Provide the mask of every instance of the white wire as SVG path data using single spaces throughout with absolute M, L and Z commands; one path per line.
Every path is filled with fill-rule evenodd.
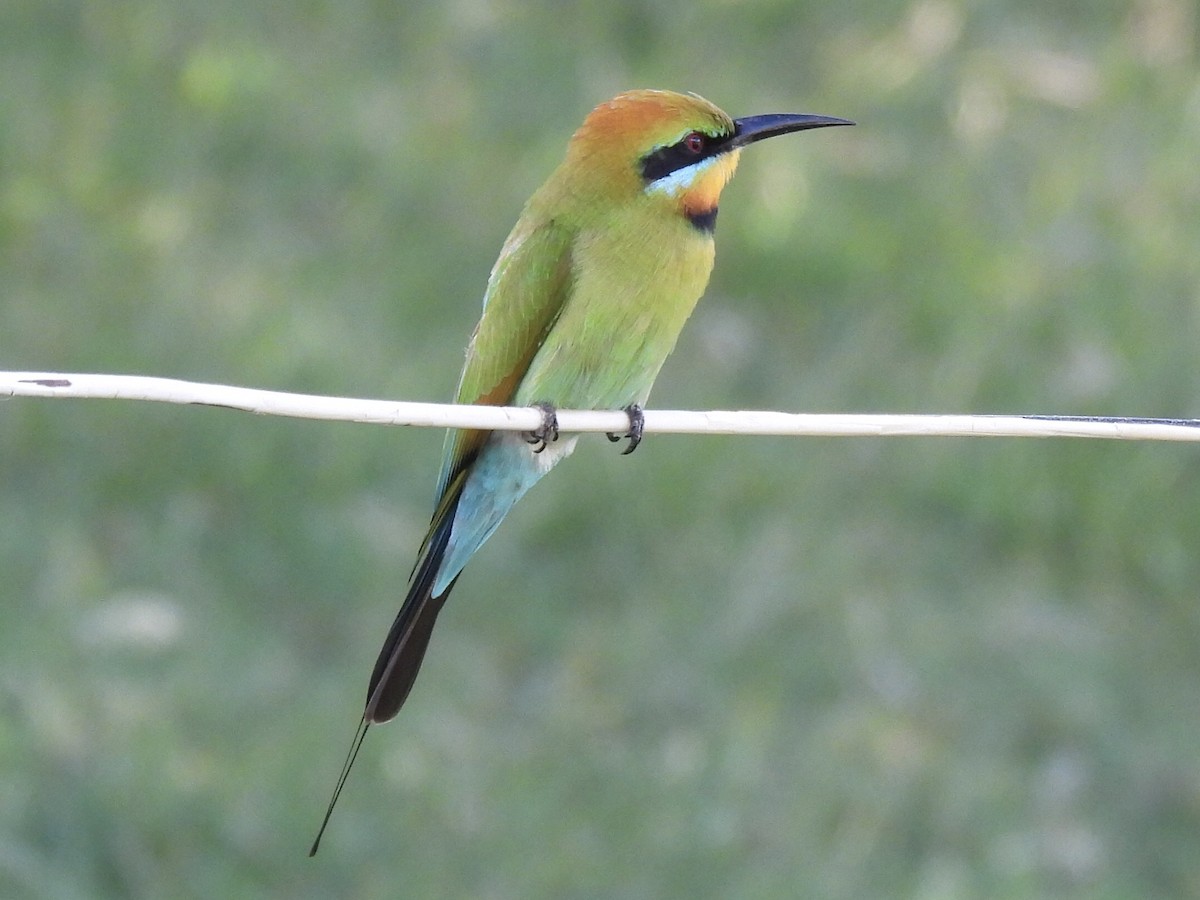
M 266 415 L 396 425 L 530 431 L 541 425 L 542 412 L 535 408 L 481 406 L 359 399 L 288 393 L 143 376 L 28 372 L 0 372 L 0 397 L 123 399 L 224 407 Z M 842 436 L 952 436 L 1081 437 L 1107 439 L 1173 441 L 1200 441 L 1200 420 L 1126 417 L 1003 415 L 812 414 L 765 411 L 686 411 L 645 410 L 644 433 Z M 629 425 L 624 411 L 556 410 L 560 431 L 624 433 Z

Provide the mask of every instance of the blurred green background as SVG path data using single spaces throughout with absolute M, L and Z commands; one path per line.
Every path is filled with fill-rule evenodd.
M 628 460 L 595 437 L 521 506 L 463 576 L 403 716 L 371 734 L 317 859 L 305 859 L 428 516 L 442 434 L 137 403 L 11 400 L 0 405 L 0 895 L 7 897 L 481 897 L 1174 898 L 1200 895 L 1200 463 L 1195 446 L 1028 440 L 652 437 Z M 135 373 L 329 394 L 435 400 L 450 396 L 489 268 L 523 201 L 558 162 L 568 137 L 592 105 L 630 86 L 696 90 L 736 115 L 794 110 L 855 118 L 859 127 L 784 138 L 748 151 L 722 205 L 715 278 L 657 386 L 652 405 L 817 411 L 1028 412 L 1200 417 L 1200 55 L 1191 0 L 1120 2 L 595 2 L 48 2 L 0 4 L 0 367 Z

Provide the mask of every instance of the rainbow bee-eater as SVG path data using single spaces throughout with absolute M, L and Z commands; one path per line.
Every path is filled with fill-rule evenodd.
M 741 148 L 764 138 L 819 127 L 854 124 L 842 119 L 814 115 L 774 114 L 734 119 L 698 95 L 637 89 L 596 106 L 569 141 L 565 160 L 530 198 L 492 269 L 455 398 L 458 403 L 542 407 L 543 425 L 533 434 L 454 429 L 446 437 L 433 516 L 410 577 L 407 595 L 372 671 L 365 709 L 324 822 L 322 832 L 369 726 L 395 717 L 412 688 L 438 614 L 464 567 L 518 500 L 575 447 L 576 436 L 559 436 L 553 409 L 624 409 L 629 417 L 627 454 L 641 441 L 643 405 L 659 371 L 708 282 L 714 259 L 714 231 L 720 194 L 737 167 Z

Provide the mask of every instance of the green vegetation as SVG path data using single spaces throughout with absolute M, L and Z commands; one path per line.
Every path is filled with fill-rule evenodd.
M 1200 456 L 1195 446 L 1020 440 L 653 437 L 629 460 L 594 438 L 527 499 L 461 579 L 411 701 L 395 724 L 373 730 L 318 858 L 305 859 L 428 514 L 441 437 L 437 432 L 266 419 L 210 409 L 128 403 L 13 400 L 0 404 L 0 896 L 17 898 L 240 897 L 1176 898 L 1200 893 Z M 46 2 L 0 5 L 0 366 L 7 369 L 126 372 L 334 394 L 438 400 L 450 396 L 488 270 L 522 202 L 558 160 L 568 135 L 593 104 L 628 86 L 697 90 L 735 115 L 789 110 L 853 117 L 860 127 L 777 140 L 748 154 L 722 205 L 715 279 L 654 393 L 657 406 L 826 411 L 1031 412 L 1200 416 L 1200 60 L 1195 6 L 1186 0 L 1077 3 L 701 3 L 305 2 Z

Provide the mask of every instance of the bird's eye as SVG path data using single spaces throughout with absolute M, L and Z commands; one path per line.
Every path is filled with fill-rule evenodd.
M 683 140 L 683 145 L 688 152 L 695 155 L 701 154 L 705 147 L 705 138 L 703 134 L 694 131 L 688 134 Z

